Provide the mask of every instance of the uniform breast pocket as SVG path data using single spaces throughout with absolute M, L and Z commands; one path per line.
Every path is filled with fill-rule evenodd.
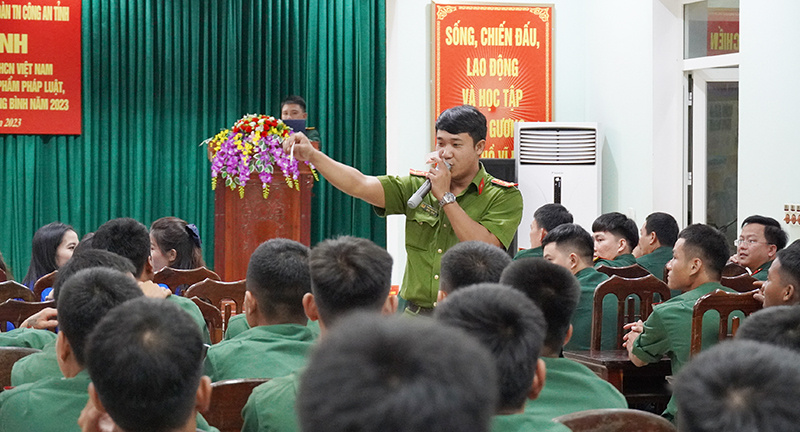
M 438 219 L 422 211 L 418 211 L 412 216 L 408 216 L 406 223 L 406 243 L 407 247 L 420 250 L 428 249 L 435 236 L 438 222 L 439 223 Z

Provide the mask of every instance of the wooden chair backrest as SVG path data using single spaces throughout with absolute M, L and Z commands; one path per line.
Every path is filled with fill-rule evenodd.
M 58 270 L 56 270 L 40 278 L 35 282 L 33 291 L 37 298 L 33 301 L 40 301 L 43 291 L 48 288 L 52 287 L 54 283 L 57 276 Z
M 616 275 L 625 278 L 631 279 L 644 277 L 650 274 L 649 271 L 638 264 L 633 264 L 633 265 L 622 267 L 614 267 L 603 265 L 599 266 L 596 270 L 609 276 L 610 277 Z
M 752 284 L 757 281 L 754 277 L 746 273 L 732 277 L 728 277 L 724 276 L 721 279 L 721 284 L 738 292 L 743 293 L 749 292 L 758 288 Z
M 40 351 L 39 349 L 16 347 L 0 347 L 0 393 L 6 387 L 11 386 L 11 371 L 14 363 L 18 360 L 26 356 Z
M 730 262 L 732 263 L 727 263 L 723 269 L 722 274 L 723 277 L 732 277 L 737 276 L 743 274 L 749 274 L 746 268 L 737 264 Z
M 25 319 L 47 307 L 55 307 L 55 301 L 39 302 L 27 302 L 16 300 L 12 298 L 0 303 L 0 331 L 6 331 L 6 323 L 10 322 L 17 328 Z
M 712 309 L 718 311 L 720 316 L 718 338 L 722 341 L 733 337 L 738 329 L 739 323 L 738 317 L 733 317 L 730 331 L 727 326 L 730 314 L 736 311 L 741 311 L 747 316 L 761 309 L 763 304 L 753 296 L 758 290 L 742 293 L 729 293 L 718 289 L 713 292 L 700 297 L 695 304 L 693 309 L 691 339 L 690 356 L 694 356 L 702 350 L 702 335 L 703 317 L 706 312 Z
M 652 311 L 655 295 L 659 295 L 662 302 L 670 299 L 670 291 L 666 284 L 648 272 L 646 276 L 633 279 L 624 278 L 616 275 L 600 283 L 594 293 L 590 350 L 600 350 L 601 346 L 603 315 L 603 300 L 607 294 L 616 295 L 618 301 L 617 316 L 617 333 L 615 346 L 621 346 L 622 342 L 624 324 L 638 320 L 636 319 L 646 320 Z M 637 296 L 640 301 L 639 315 L 634 314 L 635 299 L 627 297 L 632 295 Z M 628 304 L 628 314 L 624 313 L 626 300 Z
M 245 280 L 233 282 L 223 282 L 209 279 L 205 279 L 204 281 L 196 283 L 188 288 L 183 295 L 189 298 L 195 296 L 215 306 L 222 311 L 227 311 L 223 314 L 223 333 L 226 329 L 230 318 L 231 312 L 227 312 L 231 307 L 225 304 L 232 302 L 236 305 L 232 313 L 237 314 L 242 313 L 246 289 Z
M 222 314 L 218 308 L 211 304 L 202 300 L 196 296 L 190 298 L 199 308 L 208 327 L 212 344 L 216 344 L 222 340 L 223 332 L 223 319 Z
M 241 415 L 242 410 L 254 388 L 270 379 L 234 379 L 232 380 L 225 380 L 212 383 L 212 392 L 210 404 L 208 410 L 202 414 L 209 424 L 217 428 L 222 432 L 227 432 L 240 431 L 243 425 L 243 419 Z
M 9 280 L 4 282 L 0 282 L 0 303 L 6 300 L 11 299 L 19 298 L 25 301 L 32 302 L 37 300 L 34 293 L 24 285 L 12 280 Z
M 205 267 L 201 267 L 193 269 L 176 269 L 169 267 L 165 267 L 153 275 L 153 282 L 166 285 L 176 294 L 181 294 L 176 292 L 176 288 L 182 285 L 190 286 L 206 279 L 219 281 L 220 277 L 214 272 Z
M 557 417 L 552 420 L 566 426 L 574 432 L 639 432 L 643 431 L 652 432 L 676 432 L 677 428 L 667 420 L 655 414 L 635 409 L 596 409 L 577 412 Z

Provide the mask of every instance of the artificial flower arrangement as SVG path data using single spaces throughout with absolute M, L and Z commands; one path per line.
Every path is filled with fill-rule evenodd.
M 275 165 L 280 167 L 289 188 L 300 189 L 299 176 L 299 162 L 283 150 L 282 143 L 291 133 L 291 129 L 279 119 L 267 115 L 248 114 L 236 122 L 232 128 L 223 130 L 214 137 L 204 141 L 208 146 L 211 163 L 212 190 L 216 188 L 219 175 L 225 180 L 225 186 L 233 190 L 238 187 L 240 198 L 244 198 L 244 187 L 252 173 L 256 172 L 261 180 L 264 199 L 268 197 Z M 312 164 L 305 162 L 310 168 L 315 180 L 319 179 Z

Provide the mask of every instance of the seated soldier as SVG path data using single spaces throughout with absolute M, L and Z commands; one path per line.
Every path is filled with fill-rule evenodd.
M 397 296 L 390 296 L 392 259 L 388 252 L 367 239 L 345 236 L 323 241 L 310 251 L 308 262 L 311 279 L 311 293 L 306 294 L 302 300 L 303 307 L 308 318 L 319 322 L 321 340 L 326 337 L 327 329 L 345 315 L 354 311 L 367 311 L 389 315 L 397 311 Z M 298 426 L 295 411 L 295 402 L 301 371 L 271 380 L 255 388 L 242 412 L 244 423 L 242 431 L 298 431 Z
M 58 364 L 63 376 L 42 379 L 32 383 L 22 385 L 0 393 L 0 418 L 2 422 L 0 429 L 7 431 L 35 431 L 39 432 L 72 430 L 64 426 L 76 424 L 81 411 L 88 401 L 87 387 L 90 381 L 88 374 L 84 369 L 85 361 L 85 341 L 103 316 L 112 308 L 128 300 L 142 296 L 142 291 L 133 279 L 119 271 L 101 268 L 92 268 L 80 271 L 69 278 L 57 291 L 58 315 L 60 331 L 56 340 L 56 353 Z
M 778 306 L 766 308 L 751 314 L 738 329 L 735 338 L 741 340 L 750 340 L 772 344 L 788 348 L 800 353 L 800 306 Z M 776 267 L 774 265 L 770 271 Z
M 298 120 L 300 119 L 307 120 L 308 117 L 306 101 L 300 96 L 296 95 L 292 95 L 285 98 L 281 103 L 281 120 Z M 306 130 L 303 131 L 310 141 L 315 142 L 320 142 L 320 132 L 314 127 L 310 127 L 306 124 Z
M 89 337 L 86 348 L 87 357 L 86 366 L 92 382 L 88 388 L 89 400 L 80 418 L 80 424 L 84 432 L 99 431 L 101 422 L 110 419 L 118 431 L 197 431 L 197 412 L 205 410 L 209 405 L 211 393 L 211 379 L 202 375 L 203 343 L 200 333 L 190 316 L 173 303 L 155 299 L 141 298 L 124 303 L 108 312 Z
M 797 408 L 797 402 L 800 398 L 800 354 L 787 348 L 746 340 L 724 342 L 697 356 L 677 375 L 674 386 L 674 396 L 678 402 L 680 417 L 680 430 L 696 432 L 727 432 L 790 431 L 797 430 L 800 419 L 800 412 Z
M 96 249 L 107 250 L 129 259 L 135 267 L 135 276 L 147 297 L 166 298 L 177 305 L 191 316 L 202 332 L 205 343 L 210 343 L 210 334 L 204 318 L 197 305 L 188 298 L 173 295 L 169 289 L 163 288 L 152 282 L 153 273 L 150 236 L 146 227 L 136 220 L 129 218 L 118 218 L 107 222 L 98 228 L 92 240 L 92 247 Z
M 661 212 L 656 212 L 649 215 L 640 229 L 638 248 L 639 255 L 636 260 L 639 265 L 661 280 L 664 280 L 664 268 L 667 262 L 671 260 L 672 256 L 672 249 L 676 241 L 679 230 L 677 222 L 671 215 Z M 676 292 L 671 294 L 674 296 L 680 294 Z
M 599 216 L 592 224 L 594 243 L 595 268 L 603 265 L 614 267 L 623 267 L 635 264 L 636 260 L 632 253 L 633 249 L 637 246 L 639 239 L 635 222 L 621 213 L 611 212 Z
M 767 280 L 768 271 L 778 251 L 782 250 L 787 245 L 788 237 L 778 221 L 772 218 L 758 215 L 748 217 L 744 220 L 739 238 L 736 242 L 737 252 L 730 260 L 748 269 L 752 276 L 761 281 Z
M 514 256 L 514 260 L 522 258 L 534 258 L 543 256 L 543 246 L 542 241 L 549 231 L 562 224 L 573 223 L 573 216 L 563 205 L 550 203 L 539 207 L 534 213 L 530 228 L 530 238 L 531 248 L 520 251 Z
M 681 231 L 673 251 L 673 259 L 666 265 L 669 270 L 668 285 L 670 289 L 679 290 L 683 293 L 663 303 L 654 306 L 651 314 L 643 324 L 641 320 L 628 324 L 624 328 L 631 330 L 624 337 L 630 360 L 637 366 L 659 361 L 665 354 L 670 357 L 673 375 L 677 374 L 689 358 L 691 343 L 692 311 L 694 305 L 699 298 L 718 289 L 728 292 L 736 292 L 720 284 L 721 274 L 727 260 L 728 249 L 724 235 L 710 226 L 701 224 L 693 224 Z M 719 319 L 711 314 L 706 314 L 703 321 L 703 349 L 718 341 Z M 674 422 L 677 405 L 672 397 L 663 416 Z
M 538 358 L 542 347 L 547 325 L 539 308 L 521 292 L 505 285 L 482 283 L 458 290 L 437 308 L 435 316 L 439 322 L 461 329 L 478 340 L 494 357 L 498 380 L 499 398 L 492 424 L 492 432 L 525 430 L 546 431 L 570 431 L 566 426 L 551 421 L 550 417 L 532 415 L 524 412 L 527 400 L 537 398 L 545 384 L 545 363 Z
M 759 294 L 756 295 L 763 303 L 764 308 L 768 307 L 782 305 L 796 305 L 800 304 L 800 292 L 797 291 L 800 286 L 800 244 L 796 242 L 787 248 L 779 251 L 769 267 L 767 280 L 761 285 Z
M 571 350 L 589 350 L 591 343 L 591 334 L 594 294 L 598 285 L 608 279 L 607 275 L 599 272 L 592 267 L 593 241 L 591 235 L 584 229 L 576 224 L 565 224 L 556 228 L 547 235 L 544 240 L 544 259 L 565 268 L 573 274 L 580 285 L 580 296 L 575 311 L 572 315 L 571 324 L 573 328 L 572 336 L 566 344 L 564 349 Z M 603 322 L 601 340 L 601 350 L 619 349 L 615 345 L 617 330 L 617 305 L 616 296 L 608 295 L 603 300 Z M 532 278 L 535 274 L 528 272 Z
M 561 356 L 562 348 L 570 339 L 573 334 L 573 326 L 569 323 L 581 292 L 575 277 L 568 271 L 558 265 L 538 259 L 513 262 L 502 274 L 501 283 L 518 289 L 527 295 L 543 312 L 547 327 L 540 358 L 546 366 L 546 384 L 536 400 L 528 400 L 524 412 L 537 418 L 552 418 L 584 410 L 610 408 L 629 408 L 626 399 L 615 387 L 599 377 L 585 366 Z M 573 224 L 567 224 L 552 231 L 547 236 L 556 235 L 557 231 Z
M 308 267 L 308 248 L 300 243 L 286 239 L 271 239 L 261 244 L 251 255 L 247 272 L 244 312 L 250 328 L 233 338 L 209 347 L 205 362 L 205 374 L 214 381 L 243 378 L 273 378 L 286 375 L 304 365 L 307 353 L 314 339 L 312 332 L 306 327 L 307 318 L 303 308 L 303 296 L 310 291 L 310 279 Z
M 504 269 L 512 260 L 502 249 L 484 242 L 476 241 L 467 241 L 456 244 L 442 256 L 439 283 L 439 290 L 437 302 L 440 302 L 455 290 L 472 284 L 486 282 L 498 282 Z
M 313 352 L 299 389 L 297 408 L 303 431 L 347 432 L 368 431 L 414 432 L 423 431 L 452 432 L 486 432 L 497 400 L 496 392 L 487 390 L 496 387 L 496 378 L 492 360 L 486 349 L 461 331 L 426 320 L 414 320 L 397 317 L 386 319 L 360 312 L 344 319 L 324 338 Z

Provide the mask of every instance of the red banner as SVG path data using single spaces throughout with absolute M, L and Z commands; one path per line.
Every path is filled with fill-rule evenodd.
M 475 106 L 487 117 L 488 129 L 486 148 L 482 157 L 497 158 L 513 158 L 514 121 L 552 121 L 552 7 L 483 5 L 451 5 L 435 4 L 434 29 L 435 52 L 434 57 L 434 105 L 436 115 L 453 106 L 467 104 Z
M 77 0 L 24 0 L 5 0 L 0 5 L 0 134 L 81 134 L 81 2 Z
M 709 8 L 707 25 L 708 31 L 708 44 L 707 55 L 709 56 L 739 52 L 739 9 Z

